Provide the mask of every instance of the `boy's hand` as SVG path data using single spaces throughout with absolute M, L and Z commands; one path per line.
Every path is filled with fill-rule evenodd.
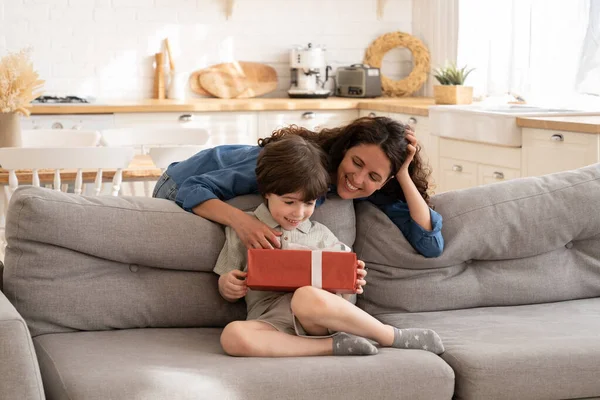
M 365 278 L 367 274 L 367 272 L 365 269 L 365 264 L 362 260 L 358 260 L 357 269 L 357 274 L 356 289 L 355 293 L 358 294 L 362 294 L 363 292 L 363 288 L 366 284 L 366 282 Z
M 219 281 L 219 290 L 222 296 L 227 300 L 232 302 L 237 300 L 245 296 L 248 290 L 246 284 L 245 280 L 247 273 L 239 270 L 233 270 L 226 274 L 220 276 Z

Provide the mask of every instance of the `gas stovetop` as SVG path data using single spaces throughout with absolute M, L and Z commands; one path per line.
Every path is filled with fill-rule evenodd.
M 75 96 L 66 96 L 62 97 L 52 96 L 40 96 L 33 100 L 32 103 L 88 103 L 90 102 L 87 99 Z

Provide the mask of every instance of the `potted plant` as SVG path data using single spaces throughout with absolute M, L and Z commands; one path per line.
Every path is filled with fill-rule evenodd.
M 464 83 L 469 74 L 473 71 L 473 68 L 468 70 L 466 66 L 459 69 L 454 63 L 441 68 L 436 69 L 432 72 L 434 76 L 441 85 L 434 85 L 434 96 L 436 104 L 468 104 L 472 103 L 473 92 L 473 88 L 469 86 L 464 86 Z
M 22 50 L 16 53 L 9 53 L 0 59 L 0 147 L 21 147 L 20 115 L 29 116 L 30 112 L 27 108 L 32 100 L 39 96 L 39 90 L 44 82 L 33 68 L 29 50 Z

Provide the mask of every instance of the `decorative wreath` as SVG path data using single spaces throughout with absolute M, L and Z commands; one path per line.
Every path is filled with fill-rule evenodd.
M 421 40 L 409 34 L 401 32 L 391 32 L 378 37 L 370 46 L 367 50 L 364 59 L 364 63 L 374 67 L 381 68 L 383 58 L 388 51 L 397 47 L 405 47 L 411 51 L 413 58 L 413 69 L 408 77 L 397 81 L 390 79 L 382 74 L 381 77 L 383 90 L 385 95 L 395 97 L 407 96 L 419 90 L 426 80 L 430 70 L 430 53 Z

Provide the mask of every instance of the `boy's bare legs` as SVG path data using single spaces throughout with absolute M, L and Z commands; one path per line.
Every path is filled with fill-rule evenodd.
M 377 354 L 377 349 L 365 339 L 352 337 L 346 334 L 340 334 L 332 338 L 308 338 L 292 335 L 278 331 L 274 327 L 267 323 L 259 321 L 235 321 L 226 326 L 221 336 L 221 344 L 226 353 L 233 356 L 260 357 L 282 357 L 305 356 L 338 355 L 360 355 Z
M 340 332 L 347 332 L 361 337 L 365 337 L 373 340 L 385 347 L 407 348 L 428 350 L 438 354 L 442 353 L 444 349 L 439 336 L 433 331 L 426 329 L 400 329 L 384 324 L 366 312 L 344 299 L 329 292 L 309 286 L 296 289 L 291 301 L 292 311 L 303 327 L 309 334 L 321 335 L 329 329 Z
M 303 327 L 309 334 L 322 335 L 330 329 L 334 331 L 341 331 L 351 333 L 355 335 L 371 339 L 386 347 L 391 346 L 394 339 L 393 327 L 384 324 L 350 302 L 332 293 L 309 286 L 296 289 L 291 301 L 292 311 Z

